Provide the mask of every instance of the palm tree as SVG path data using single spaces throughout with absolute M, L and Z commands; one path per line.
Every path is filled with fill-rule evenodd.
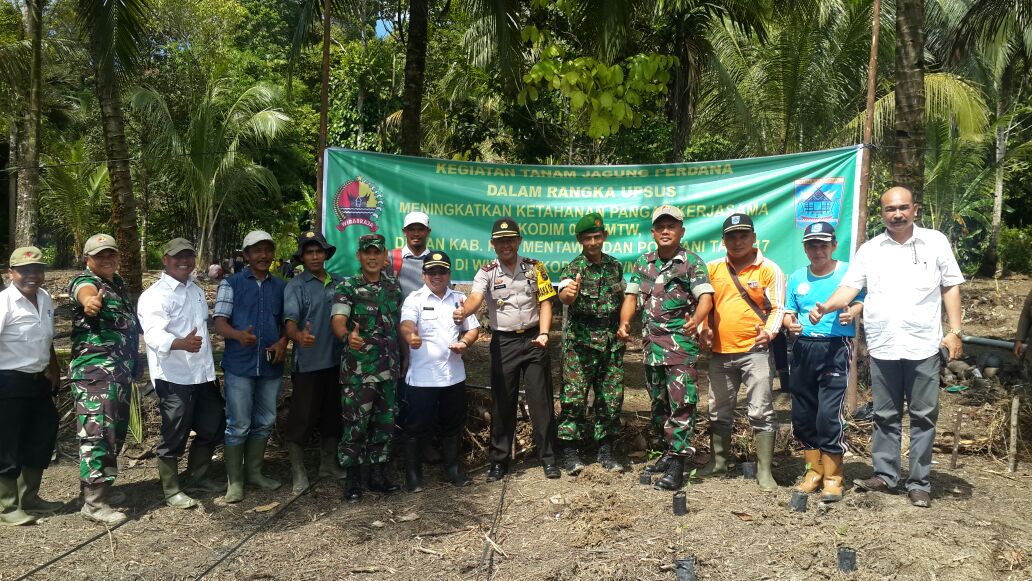
M 122 81 L 134 71 L 140 59 L 150 7 L 148 0 L 75 0 L 76 22 L 79 33 L 86 41 L 93 67 L 95 91 L 100 105 L 104 146 L 112 192 L 111 201 L 116 242 L 122 250 L 120 272 L 134 294 L 142 292 L 141 256 L 134 250 L 139 248 L 139 235 L 120 89 Z
M 103 209 L 109 205 L 109 184 L 107 167 L 98 163 L 90 163 L 84 138 L 57 148 L 59 153 L 44 158 L 49 169 L 43 176 L 40 200 L 40 206 L 48 220 L 72 236 L 76 254 L 84 246 L 86 239 L 96 231 L 98 223 L 104 222 Z
M 22 150 L 19 155 L 21 168 L 18 173 L 18 195 L 15 222 L 15 238 L 11 243 L 12 247 L 32 244 L 36 243 L 36 233 L 38 218 L 38 199 L 40 144 L 40 132 L 42 112 L 42 90 L 43 16 L 46 0 L 25 0 L 23 17 L 31 52 L 29 71 L 28 99 L 23 113 Z
M 894 184 L 906 187 L 912 192 L 916 201 L 920 201 L 923 192 L 924 174 L 925 120 L 924 67 L 924 0 L 896 0 L 896 54 L 895 73 L 896 77 L 895 96 L 896 106 L 895 129 L 895 153 L 892 165 L 892 176 Z
M 213 233 L 223 209 L 237 205 L 257 203 L 261 193 L 279 194 L 279 186 L 274 173 L 256 161 L 261 149 L 270 147 L 287 127 L 290 118 L 274 106 L 280 101 L 280 90 L 265 84 L 258 84 L 237 95 L 231 94 L 231 80 L 223 78 L 210 83 L 208 89 L 189 106 L 189 121 L 184 132 L 177 130 L 163 96 L 150 89 L 137 89 L 132 96 L 132 107 L 153 126 L 154 138 L 151 146 L 153 154 L 170 160 L 165 170 L 182 184 L 198 231 L 198 268 L 204 270 L 212 261 Z
M 407 31 L 406 59 L 403 91 L 402 96 L 403 111 L 401 121 L 401 154 L 419 156 L 422 151 L 421 145 L 422 139 L 421 121 L 424 85 L 424 75 L 426 64 L 426 54 L 428 39 L 427 32 L 429 16 L 429 0 L 409 0 L 409 19 Z

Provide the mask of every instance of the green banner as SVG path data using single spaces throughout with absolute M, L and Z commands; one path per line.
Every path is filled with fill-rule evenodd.
M 754 221 L 760 249 L 787 273 L 808 264 L 801 246 L 802 231 L 810 222 L 827 221 L 836 227 L 839 241 L 838 258 L 846 259 L 854 250 L 854 224 L 857 213 L 861 147 L 758 158 L 679 164 L 624 166 L 544 166 L 494 164 L 430 159 L 330 148 L 325 151 L 324 232 L 329 242 L 339 248 L 328 268 L 345 275 L 356 272 L 356 241 L 371 231 L 384 234 L 391 249 L 403 247 L 402 219 L 410 210 L 428 213 L 432 230 L 429 247 L 446 251 L 453 260 L 453 282 L 470 282 L 478 268 L 495 257 L 489 243 L 491 227 L 496 218 L 513 218 L 520 226 L 523 239 L 519 254 L 542 260 L 553 276 L 581 250 L 573 232 L 579 216 L 596 211 L 602 214 L 609 234 L 604 249 L 630 267 L 636 256 L 655 248 L 650 232 L 652 208 L 665 203 L 680 207 L 685 215 L 685 247 L 708 260 L 722 256 L 721 228 L 724 218 L 735 211 L 749 214 Z

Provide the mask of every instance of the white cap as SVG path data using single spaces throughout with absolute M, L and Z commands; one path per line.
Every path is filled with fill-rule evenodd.
M 403 222 L 403 228 L 407 227 L 414 224 L 419 224 L 429 228 L 429 217 L 425 212 L 415 211 L 405 215 Z
M 243 238 L 242 249 L 245 250 L 249 247 L 263 241 L 269 241 L 275 245 L 275 241 L 270 234 L 262 230 L 255 230 L 250 232 Z

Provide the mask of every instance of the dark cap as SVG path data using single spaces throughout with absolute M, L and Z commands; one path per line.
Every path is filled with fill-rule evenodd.
M 803 239 L 804 243 L 811 240 L 828 241 L 834 241 L 836 238 L 834 229 L 828 222 L 816 222 L 811 224 L 805 229 Z
M 318 244 L 321 249 L 325 251 L 327 261 L 336 252 L 336 247 L 329 244 L 321 232 L 312 230 L 308 230 L 300 234 L 298 241 L 298 248 L 294 255 L 294 259 L 300 260 L 304 252 L 305 247 L 311 244 Z
M 358 250 L 363 251 L 369 248 L 375 247 L 385 251 L 385 239 L 383 235 L 377 234 L 367 234 L 360 237 L 358 241 Z
M 520 231 L 517 223 L 512 218 L 503 218 L 496 221 L 493 225 L 491 239 L 496 239 L 510 237 L 516 237 L 520 236 Z
M 723 234 L 726 234 L 733 231 L 754 231 L 753 222 L 749 216 L 745 214 L 738 213 L 730 215 L 724 222 L 722 230 Z
M 422 268 L 424 272 L 434 267 L 443 267 L 451 270 L 451 262 L 449 257 L 446 253 L 439 251 L 432 251 L 424 256 Z
M 601 213 L 593 212 L 585 215 L 576 223 L 575 230 L 575 235 L 579 235 L 583 233 L 603 232 L 605 228 Z
M 191 251 L 196 253 L 196 250 L 190 241 L 184 238 L 174 238 L 166 243 L 163 250 L 163 256 L 174 256 L 184 251 Z

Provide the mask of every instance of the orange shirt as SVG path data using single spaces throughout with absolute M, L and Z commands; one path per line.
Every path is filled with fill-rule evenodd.
M 736 274 L 740 283 L 756 305 L 769 313 L 765 323 L 743 297 L 732 279 L 731 267 L 726 257 L 713 260 L 707 263 L 711 283 L 714 289 L 714 305 L 712 313 L 712 326 L 714 334 L 712 351 L 719 353 L 745 353 L 753 348 L 757 335 L 756 325 L 762 325 L 772 336 L 779 331 L 784 315 L 785 278 L 780 268 L 771 260 L 765 258 L 757 248 L 755 261 Z

